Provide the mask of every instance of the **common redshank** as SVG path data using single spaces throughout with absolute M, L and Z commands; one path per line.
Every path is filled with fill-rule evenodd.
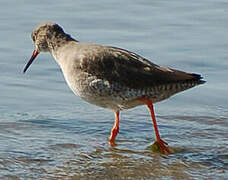
M 119 113 L 121 110 L 128 109 L 141 105 L 146 105 L 149 109 L 153 124 L 156 137 L 156 141 L 162 153 L 171 153 L 167 143 L 161 139 L 156 121 L 153 105 L 155 103 L 166 99 L 175 94 L 205 82 L 199 74 L 188 73 L 170 68 L 157 65 L 144 58 L 137 54 L 120 48 L 80 42 L 71 37 L 70 35 L 65 33 L 64 31 L 57 23 L 47 22 L 37 26 L 33 31 L 31 35 L 33 41 L 35 45 L 35 49 L 30 59 L 24 69 L 24 74 L 28 68 L 36 57 L 41 52 L 50 52 L 59 65 L 64 75 L 66 82 L 75 94 L 79 96 L 84 100 L 90 103 L 101 107 L 110 109 L 115 112 L 115 121 L 109 138 L 110 144 L 115 144 L 115 139 L 119 131 Z

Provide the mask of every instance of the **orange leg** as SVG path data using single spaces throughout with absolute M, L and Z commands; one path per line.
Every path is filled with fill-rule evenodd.
M 171 153 L 168 147 L 168 145 L 165 141 L 164 142 L 161 138 L 159 134 L 159 130 L 158 129 L 156 120 L 153 106 L 152 101 L 147 99 L 140 99 L 141 101 L 147 105 L 150 111 L 151 116 L 153 123 L 155 133 L 156 137 L 156 141 L 157 141 L 162 152 L 162 153 L 166 153 L 170 154 Z
M 111 144 L 115 144 L 115 139 L 119 131 L 119 111 L 116 111 L 115 114 L 115 122 L 111 132 L 111 134 L 109 138 L 109 140 Z

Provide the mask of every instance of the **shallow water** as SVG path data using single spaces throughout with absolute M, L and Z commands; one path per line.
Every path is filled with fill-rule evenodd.
M 0 179 L 228 179 L 228 117 L 227 78 L 228 56 L 227 52 L 228 38 L 227 31 L 228 5 L 225 0 L 209 1 L 144 1 L 112 1 L 68 1 L 63 4 L 60 0 L 47 3 L 43 1 L 14 1 L 1 1 L 0 22 L 0 50 L 1 54 L 0 69 Z M 30 33 L 36 25 L 45 21 L 54 21 L 63 26 L 65 30 L 78 40 L 121 47 L 135 52 L 149 59 L 155 63 L 168 66 L 186 71 L 201 73 L 208 82 L 204 85 L 194 88 L 155 105 L 155 109 L 161 135 L 176 153 L 168 156 L 152 153 L 150 147 L 154 140 L 154 133 L 148 110 L 144 107 L 138 107 L 121 113 L 120 130 L 115 147 L 111 147 L 108 142 L 108 137 L 113 124 L 114 114 L 111 112 L 89 104 L 74 95 L 67 86 L 59 69 L 51 56 L 47 54 L 40 54 L 26 74 L 21 73 L 33 50 L 33 45 L 30 37 Z

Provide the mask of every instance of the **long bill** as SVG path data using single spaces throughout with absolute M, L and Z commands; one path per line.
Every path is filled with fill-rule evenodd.
M 23 73 L 25 73 L 36 57 L 39 53 L 38 50 L 34 50 L 32 55 L 30 59 L 26 65 L 23 71 Z

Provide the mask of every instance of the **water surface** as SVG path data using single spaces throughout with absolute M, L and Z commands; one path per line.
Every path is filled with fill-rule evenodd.
M 46 1 L 19 1 L 14 0 L 0 2 L 1 9 L 0 14 L 0 50 L 1 54 L 0 67 L 0 179 L 128 179 L 228 179 L 228 117 L 227 78 L 228 56 L 227 51 L 228 43 L 227 26 L 228 16 L 228 5 L 225 0 L 209 1 L 202 0 L 194 1 L 136 1 L 69 1 L 63 2 L 59 0 L 47 3 Z M 204 85 L 194 88 L 155 105 L 155 109 L 161 135 L 177 152 L 168 156 L 159 155 L 151 151 L 150 147 L 154 140 L 153 126 L 148 111 L 145 107 L 138 107 L 121 113 L 120 130 L 115 147 L 111 147 L 108 142 L 108 136 L 113 125 L 114 113 L 89 104 L 74 95 L 67 86 L 59 68 L 53 59 L 49 54 L 40 54 L 25 75 L 21 72 L 32 53 L 33 45 L 29 35 L 36 25 L 46 21 L 58 22 L 67 32 L 80 41 L 116 46 L 133 51 L 149 59 L 155 63 L 191 72 L 201 73 L 208 82 Z

